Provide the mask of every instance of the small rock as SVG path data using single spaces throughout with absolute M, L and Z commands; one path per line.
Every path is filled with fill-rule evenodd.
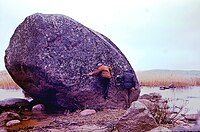
M 10 99 L 5 99 L 0 101 L 0 107 L 5 108 L 14 108 L 25 107 L 29 107 L 30 104 L 28 100 L 19 98 L 8 98 Z
M 130 107 L 126 112 L 119 120 L 116 125 L 117 130 L 120 132 L 145 132 L 157 127 L 158 127 L 158 124 L 157 124 L 155 119 L 151 114 L 148 108 L 142 103 L 138 101 L 136 101 L 132 103 Z
M 97 112 L 93 109 L 86 109 L 82 111 L 79 113 L 83 116 L 94 114 Z
M 186 122 L 179 120 L 177 120 L 176 123 L 176 125 L 181 126 L 185 126 L 183 127 L 188 126 L 190 125 Z
M 170 88 L 176 88 L 176 87 L 173 83 L 168 86 Z
M 32 111 L 34 112 L 38 111 L 36 112 L 43 111 L 45 110 L 45 106 L 42 104 L 38 104 L 32 107 Z
M 17 125 L 21 123 L 21 121 L 19 120 L 12 120 L 6 123 L 7 128 L 8 127 Z
M 158 99 L 158 103 L 168 103 L 168 100 L 164 99 L 160 99 L 159 101 Z
M 148 100 L 153 99 L 151 98 L 153 97 L 148 94 L 144 94 L 140 96 L 139 99 L 146 99 Z
M 11 120 L 17 119 L 21 119 L 21 118 L 17 113 L 11 112 L 3 112 L 2 114 L 1 112 L 0 119 L 0 126 L 6 125 L 5 124 L 5 123 Z
M 149 93 L 150 96 L 152 96 L 152 98 L 161 99 L 162 97 L 163 96 L 159 93 Z
M 165 90 L 165 87 L 161 86 L 160 89 L 161 90 Z
M 154 101 L 159 100 L 162 98 L 162 97 L 160 93 L 148 93 L 150 94 L 145 94 L 139 97 L 139 99 L 146 99 L 151 101 L 153 102 L 155 102 L 151 100 L 156 100 Z
M 192 121 L 196 121 L 198 119 L 198 115 L 196 114 L 187 114 L 185 117 L 186 120 Z
M 184 121 L 186 119 L 180 114 L 174 113 L 170 113 L 172 114 L 169 114 L 168 118 L 172 120 L 175 120 L 177 124 L 178 121 Z

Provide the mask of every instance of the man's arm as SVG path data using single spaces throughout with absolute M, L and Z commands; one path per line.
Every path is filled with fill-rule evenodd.
M 101 69 L 97 69 L 96 71 L 91 72 L 88 74 L 89 76 L 96 75 L 102 71 Z

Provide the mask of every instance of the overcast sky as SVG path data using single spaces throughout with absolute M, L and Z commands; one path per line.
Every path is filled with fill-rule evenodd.
M 99 1 L 91 0 L 16 0 L 0 0 L 0 70 L 5 69 L 4 58 L 5 50 L 15 29 L 25 18 L 25 17 L 38 12 L 40 13 L 53 14 L 63 14 L 72 18 L 86 26 L 95 30 L 105 35 L 109 38 L 120 48 L 132 65 L 133 68 L 137 71 L 141 70 L 160 69 L 183 70 L 200 70 L 200 0 L 103 0 Z

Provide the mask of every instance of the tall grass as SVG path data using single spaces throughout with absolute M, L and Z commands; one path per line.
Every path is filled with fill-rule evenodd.
M 200 71 L 178 71 L 160 70 L 152 70 L 148 71 L 144 71 L 136 72 L 137 76 L 139 81 L 142 86 L 154 87 L 165 86 L 170 86 L 168 85 L 173 84 L 177 87 L 183 87 L 196 86 L 200 86 Z M 12 79 L 8 73 L 7 71 L 0 71 L 0 88 L 11 89 L 18 89 L 19 87 Z
M 177 87 L 183 87 L 196 86 L 200 86 L 200 72 L 198 71 L 178 71 L 160 70 L 152 70 L 150 71 L 136 72 L 138 79 L 141 85 L 144 86 L 152 87 L 159 86 L 170 86 L 168 85 L 173 84 Z
M 0 88 L 3 89 L 19 89 L 19 87 L 13 80 L 10 76 L 8 72 L 6 71 L 0 71 Z

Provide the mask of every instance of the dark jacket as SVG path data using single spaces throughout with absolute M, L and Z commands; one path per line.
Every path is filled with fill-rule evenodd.
M 134 74 L 130 72 L 124 72 L 123 77 L 123 82 L 124 88 L 131 89 L 129 88 L 135 87 Z

